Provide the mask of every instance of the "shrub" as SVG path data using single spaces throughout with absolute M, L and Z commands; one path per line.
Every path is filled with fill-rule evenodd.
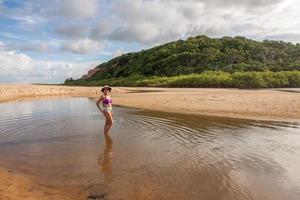
M 267 87 L 267 83 L 266 82 L 263 78 L 261 73 L 257 72 L 237 72 L 232 74 L 233 87 L 242 88 L 262 88 Z

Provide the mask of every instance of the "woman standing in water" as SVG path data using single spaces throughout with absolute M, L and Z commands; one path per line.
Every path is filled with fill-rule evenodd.
M 105 116 L 106 120 L 106 122 L 104 128 L 104 134 L 108 134 L 108 133 L 112 126 L 113 122 L 112 102 L 112 100 L 110 96 L 110 93 L 112 89 L 107 85 L 105 85 L 101 90 L 103 94 L 101 95 L 96 103 L 97 106 L 100 112 Z M 102 110 L 99 104 L 102 103 Z

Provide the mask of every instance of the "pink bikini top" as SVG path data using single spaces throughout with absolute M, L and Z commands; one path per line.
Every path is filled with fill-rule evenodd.
M 110 98 L 105 97 L 105 98 L 102 102 L 102 103 L 107 105 L 112 104 L 112 99 Z

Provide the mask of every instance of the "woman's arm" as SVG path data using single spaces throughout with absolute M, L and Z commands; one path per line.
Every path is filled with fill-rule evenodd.
M 97 101 L 96 104 L 96 105 L 100 112 L 103 113 L 103 111 L 101 109 L 99 104 L 103 101 L 104 98 L 102 94 Z

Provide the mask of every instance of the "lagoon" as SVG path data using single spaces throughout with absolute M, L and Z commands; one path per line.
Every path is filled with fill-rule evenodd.
M 91 194 L 102 194 L 108 199 L 181 199 L 204 199 L 298 199 L 300 194 L 300 125 L 296 123 L 288 123 L 233 119 L 149 111 L 138 109 L 114 106 L 115 121 L 110 136 L 103 136 L 104 119 L 96 109 L 94 98 L 70 98 L 51 98 L 13 101 L 0 104 L 0 167 L 14 170 L 41 185 L 67 192 L 81 199 Z

